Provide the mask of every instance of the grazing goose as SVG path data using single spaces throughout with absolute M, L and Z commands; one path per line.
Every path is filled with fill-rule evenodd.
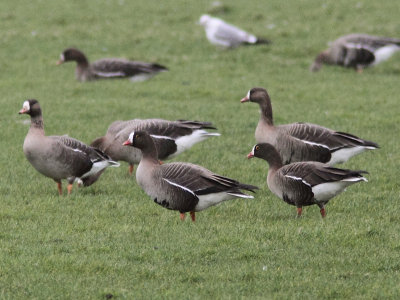
M 35 169 L 42 174 L 53 179 L 57 184 L 59 194 L 62 195 L 62 190 L 61 179 L 67 179 L 68 183 L 67 191 L 70 195 L 73 182 L 76 181 L 80 184 L 87 186 L 93 183 L 93 178 L 99 176 L 104 169 L 110 166 L 118 167 L 119 163 L 113 161 L 105 154 L 99 150 L 88 146 L 78 140 L 65 136 L 45 136 L 43 120 L 41 109 L 38 100 L 32 99 L 24 102 L 19 114 L 28 114 L 31 118 L 31 123 L 30 128 L 24 142 L 23 149 L 25 156 Z
M 360 73 L 366 67 L 373 66 L 388 59 L 396 52 L 400 50 L 400 39 L 368 35 L 364 34 L 348 34 L 350 35 L 343 36 L 334 41 L 329 48 L 318 55 L 309 69 L 314 72 L 319 71 L 323 64 L 336 65 L 353 68 Z
M 131 132 L 136 131 L 146 131 L 152 136 L 156 145 L 159 160 L 165 160 L 173 157 L 192 147 L 193 145 L 206 139 L 211 136 L 219 136 L 219 133 L 210 133 L 203 129 L 215 129 L 210 122 L 189 121 L 181 120 L 175 121 L 171 121 L 159 119 L 136 119 L 125 121 L 115 121 L 109 127 L 105 136 L 95 139 L 91 144 L 91 146 L 98 148 L 117 161 L 125 161 L 129 163 L 129 172 L 131 175 L 135 164 L 139 163 L 142 156 L 141 151 L 133 147 L 123 147 L 122 143 L 127 140 Z
M 207 38 L 211 44 L 225 48 L 232 48 L 236 47 L 240 45 L 246 45 L 267 44 L 271 41 L 264 39 L 258 38 L 254 35 L 250 34 L 239 28 L 227 23 L 220 19 L 213 17 L 209 15 L 202 15 L 199 20 L 199 24 L 203 26 L 205 30 Z
M 331 165 L 345 162 L 350 158 L 367 150 L 375 149 L 379 147 L 376 143 L 358 138 L 358 137 L 347 133 L 335 131 L 318 125 L 307 123 L 296 123 L 274 126 L 273 121 L 272 109 L 270 97 L 265 89 L 256 87 L 250 90 L 247 95 L 241 102 L 255 102 L 259 104 L 261 109 L 261 115 L 255 133 L 255 138 L 257 143 L 269 143 L 273 145 L 281 155 L 284 164 L 301 161 L 317 161 Z
M 265 160 L 269 163 L 269 168 L 267 178 L 267 184 L 272 193 L 276 195 L 287 203 L 297 207 L 297 215 L 300 216 L 302 212 L 302 207 L 317 204 L 320 208 L 320 212 L 322 217 L 326 216 L 325 206 L 329 200 L 343 191 L 349 186 L 358 182 L 368 180 L 360 174 L 367 171 L 357 171 L 334 168 L 319 162 L 300 162 L 294 163 L 284 166 L 280 156 L 276 149 L 271 144 L 265 143 L 254 145 L 252 151 L 248 154 L 248 158 L 257 157 Z
M 188 163 L 184 163 L 178 162 L 159 165 L 157 150 L 153 140 L 147 132 L 139 131 L 130 133 L 128 140 L 123 144 L 135 147 L 141 150 L 143 156 L 137 168 L 136 177 L 138 183 L 147 194 L 158 204 L 168 209 L 177 210 L 181 213 L 181 220 L 185 219 L 185 213 L 189 211 L 193 222 L 195 219 L 195 212 L 200 211 L 224 201 L 239 197 L 240 198 L 254 198 L 252 196 L 242 193 L 241 189 L 253 192 L 257 187 L 251 185 L 243 184 L 235 180 L 218 175 L 200 166 Z
M 165 67 L 155 63 L 149 63 L 137 61 L 131 61 L 123 59 L 111 58 L 102 59 L 89 64 L 89 62 L 85 55 L 80 50 L 73 48 L 68 48 L 60 55 L 60 59 L 57 63 L 58 65 L 69 61 L 76 61 L 77 65 L 75 74 L 78 81 L 87 81 L 99 79 L 130 78 L 130 80 L 134 82 L 139 81 L 143 81 L 149 79 L 158 73 L 169 70 Z

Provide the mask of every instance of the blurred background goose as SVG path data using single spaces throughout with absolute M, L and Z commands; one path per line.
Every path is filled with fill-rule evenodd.
M 318 162 L 302 162 L 294 163 L 284 166 L 281 159 L 280 155 L 272 145 L 267 143 L 254 145 L 252 151 L 248 154 L 248 158 L 257 157 L 265 160 L 269 163 L 269 168 L 267 178 L 267 184 L 272 193 L 276 195 L 287 203 L 297 207 L 297 215 L 301 217 L 302 211 L 302 207 L 315 204 L 319 206 L 322 218 L 326 216 L 325 206 L 329 200 L 343 191 L 349 186 L 358 182 L 367 181 L 367 179 L 361 175 L 367 171 L 357 171 L 334 168 Z
M 126 121 L 116 121 L 111 124 L 108 129 L 105 136 L 95 139 L 90 145 L 100 149 L 115 160 L 120 161 L 125 161 L 129 163 L 129 172 L 131 175 L 135 164 L 139 163 L 142 156 L 140 149 L 132 147 L 123 147 L 122 143 L 128 139 L 130 133 L 134 131 L 145 131 L 150 134 L 153 139 L 156 146 L 159 160 L 164 160 L 169 159 L 177 155 L 190 148 L 197 143 L 203 141 L 212 136 L 219 136 L 219 133 L 210 133 L 204 129 L 216 129 L 210 122 L 190 121 L 184 120 L 172 121 L 160 119 L 135 119 Z
M 59 65 L 65 62 L 74 61 L 77 63 L 75 74 L 78 81 L 87 81 L 99 79 L 130 78 L 130 80 L 135 82 L 149 79 L 160 72 L 167 71 L 169 70 L 165 67 L 156 63 L 149 63 L 137 61 L 130 61 L 125 59 L 113 58 L 107 58 L 98 60 L 90 64 L 83 52 L 74 48 L 68 48 L 63 51 L 60 56 L 60 60 L 56 63 Z
M 225 48 L 232 48 L 236 47 L 240 45 L 247 45 L 268 44 L 271 42 L 266 39 L 256 37 L 256 36 L 245 31 L 218 18 L 205 14 L 200 17 L 199 24 L 203 26 L 205 30 L 207 38 L 211 44 Z
M 348 34 L 350 35 L 343 36 L 334 41 L 327 50 L 320 53 L 316 58 L 310 68 L 310 70 L 314 72 L 319 71 L 323 64 L 335 65 L 339 65 L 344 67 L 353 68 L 357 71 L 360 72 L 367 67 L 376 65 L 388 59 L 396 52 L 400 50 L 400 39 L 376 36 L 364 34 Z
M 189 163 L 184 163 L 178 162 L 159 165 L 157 150 L 153 140 L 148 133 L 141 131 L 130 133 L 128 140 L 123 145 L 136 147 L 141 150 L 143 156 L 138 166 L 136 174 L 136 179 L 138 183 L 147 194 L 158 204 L 168 209 L 180 211 L 181 220 L 183 220 L 186 212 L 190 212 L 192 221 L 195 221 L 195 212 L 200 211 L 224 201 L 236 198 L 254 198 L 250 195 L 245 194 L 240 190 L 245 190 L 253 192 L 258 187 L 250 185 L 244 184 L 237 181 L 214 173 L 203 167 Z
M 28 114 L 31 118 L 31 123 L 29 131 L 24 140 L 23 149 L 25 155 L 28 160 L 36 170 L 45 176 L 52 178 L 57 184 L 59 194 L 62 195 L 62 188 L 61 179 L 67 179 L 68 183 L 67 191 L 70 195 L 73 182 L 76 181 L 80 184 L 87 186 L 93 183 L 98 177 L 104 169 L 110 166 L 116 167 L 120 164 L 112 160 L 105 154 L 99 150 L 88 146 L 78 140 L 65 136 L 45 136 L 43 119 L 41 109 L 38 101 L 34 99 L 24 101 L 20 114 Z
M 307 123 L 296 123 L 274 126 L 271 101 L 269 95 L 265 89 L 256 87 L 248 91 L 247 95 L 240 101 L 243 103 L 248 101 L 258 103 L 262 112 L 255 133 L 255 138 L 258 143 L 270 143 L 275 147 L 281 156 L 284 164 L 301 161 L 317 161 L 331 165 L 345 162 L 353 156 L 357 155 L 367 150 L 371 150 L 379 148 L 378 144 L 367 140 L 364 140 L 354 135 L 342 132 L 335 131 L 318 125 Z

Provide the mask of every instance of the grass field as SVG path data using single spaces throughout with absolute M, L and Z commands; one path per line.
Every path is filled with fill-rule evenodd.
M 353 32 L 399 37 L 399 1 L 310 0 L 224 1 L 222 9 L 213 8 L 212 1 L 131 1 L 125 0 L 15 1 L 5 0 L 0 3 L 1 36 L 0 67 L 1 140 L 0 145 L 0 299 L 186 299 L 237 298 L 290 299 L 398 299 L 400 295 L 400 208 L 399 95 L 400 55 L 362 74 L 337 67 L 325 67 L 317 74 L 309 73 L 308 68 L 317 53 L 338 36 Z M 220 174 L 261 187 L 254 200 L 233 200 L 199 213 L 196 223 L 179 221 L 179 213 L 166 210 L 154 204 L 127 173 L 127 164 L 108 170 L 95 185 L 84 189 L 75 188 L 71 196 L 58 196 L 55 183 L 36 172 L 23 155 L 22 146 L 28 127 L 28 117 L 16 114 L 28 97 L 41 101 L 47 135 L 67 134 L 88 143 L 104 134 L 111 121 L 138 118 L 188 119 L 212 121 L 222 135 L 197 145 L 173 160 L 200 164 Z M 272 195 L 266 185 L 267 164 L 257 159 L 247 160 L 246 155 L 254 144 L 254 132 L 260 109 L 254 104 L 240 104 L 239 100 L 254 86 L 266 87 L 271 95 L 276 124 L 305 121 L 352 133 L 380 144 L 381 149 L 354 158 L 343 167 L 368 170 L 369 183 L 356 184 L 327 204 L 327 218 L 322 221 L 317 206 L 305 208 L 303 218 L 295 218 L 295 209 Z M 104 57 L 120 57 L 160 63 L 170 68 L 170 72 L 161 74 L 146 82 L 133 84 L 127 80 L 80 83 L 74 79 L 75 64 L 54 65 L 62 50 L 72 45 L 83 50 L 92 61 Z M 195 24 L 201 14 L 208 12 L 273 41 L 272 45 L 223 51 L 209 44 L 201 27 Z

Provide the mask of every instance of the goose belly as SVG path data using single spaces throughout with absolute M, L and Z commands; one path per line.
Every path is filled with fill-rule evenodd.
M 336 182 L 330 182 L 317 185 L 312 188 L 312 192 L 314 193 L 314 199 L 318 202 L 324 202 L 328 201 L 340 193 L 345 190 L 346 187 L 356 182 L 342 181 L 338 181 Z
M 200 211 L 212 206 L 219 204 L 221 202 L 235 198 L 236 197 L 225 192 L 221 192 L 219 193 L 211 194 L 198 196 L 199 200 L 198 203 L 195 208 L 195 211 Z
M 332 153 L 331 154 L 331 160 L 326 164 L 330 165 L 334 165 L 339 163 L 343 163 L 350 159 L 351 157 L 359 154 L 367 150 L 367 148 L 363 146 L 355 146 L 357 147 L 345 148 L 341 149 Z

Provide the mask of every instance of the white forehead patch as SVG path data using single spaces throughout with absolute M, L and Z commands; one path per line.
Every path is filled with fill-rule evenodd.
M 31 110 L 30 109 L 29 101 L 24 101 L 23 105 L 23 109 L 27 111 Z
M 60 54 L 60 59 L 61 61 L 65 61 L 65 58 L 63 53 Z
M 251 149 L 251 153 L 254 157 L 254 151 L 256 146 L 257 145 L 253 146 L 252 151 Z
M 133 143 L 133 139 L 135 132 L 133 132 L 135 131 L 131 132 L 128 139 L 130 142 L 131 143 Z
M 249 100 L 250 98 L 250 90 L 249 90 L 246 96 Z

